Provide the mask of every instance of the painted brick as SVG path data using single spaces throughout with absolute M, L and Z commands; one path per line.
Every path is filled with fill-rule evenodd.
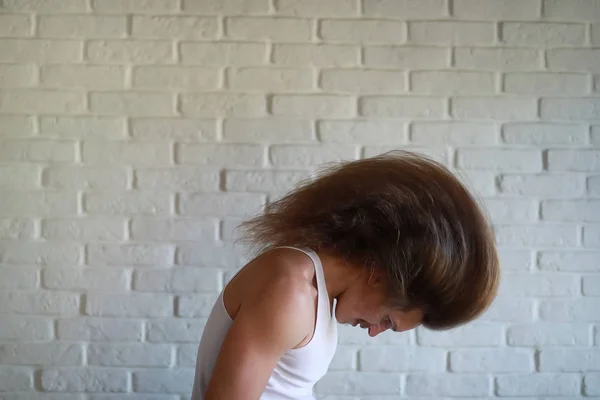
M 133 319 L 103 318 L 78 317 L 74 318 L 63 318 L 57 320 L 57 336 L 60 340 L 77 341 L 106 342 L 114 341 L 119 342 L 133 341 L 134 342 L 140 341 L 142 337 L 142 321 Z
M 266 14 L 269 10 L 269 0 L 210 0 L 199 3 L 194 0 L 183 0 L 183 10 L 211 14 L 262 14 Z
M 396 348 L 387 346 L 379 348 L 365 348 L 360 350 L 359 357 L 361 371 L 386 372 L 426 372 L 430 373 L 445 372 L 447 355 L 445 350 L 432 348 L 404 348 L 400 347 Z
M 235 17 L 226 19 L 226 36 L 233 39 L 256 40 L 262 40 L 269 39 L 280 42 L 284 42 L 288 41 L 295 42 L 310 41 L 312 37 L 312 22 L 307 19 L 279 18 L 275 19 L 271 18 L 260 18 Z
M 199 193 L 197 194 L 182 195 L 180 201 L 180 212 L 182 215 L 195 216 L 204 216 L 211 215 L 218 216 L 226 214 L 236 216 L 242 216 L 259 211 L 264 203 L 264 198 L 262 194 L 254 193 Z
M 391 117 L 424 118 L 440 118 L 444 116 L 445 110 L 445 103 L 442 99 L 431 97 L 408 97 L 376 96 L 362 97 L 359 102 L 359 111 L 361 116 L 372 117 Z
M 117 367 L 166 367 L 170 366 L 171 360 L 172 346 L 161 344 L 112 344 L 96 343 L 88 345 L 87 354 L 88 365 L 96 366 Z
M 144 291 L 152 291 L 157 292 L 161 291 L 168 292 L 209 292 L 218 286 L 219 278 L 218 270 L 205 268 L 179 268 L 172 270 L 158 270 L 136 271 L 133 281 L 133 286 L 135 290 Z
M 165 39 L 163 38 L 186 39 L 201 39 L 216 38 L 219 30 L 218 22 L 217 18 L 213 17 L 169 16 L 133 16 L 132 21 L 132 36 L 142 38 Z
M 82 218 L 60 219 L 52 218 L 54 219 L 44 219 L 41 223 L 41 236 L 46 239 L 54 240 L 93 241 L 98 241 L 123 240 L 125 235 L 125 219 L 94 219 Z
M 194 65 L 209 65 L 213 66 L 230 65 L 242 65 L 240 66 L 266 64 L 267 55 L 267 44 L 255 43 L 200 43 L 182 42 L 180 46 L 181 58 L 183 64 Z
M 4 344 L 0 345 L 0 362 L 5 365 L 32 365 L 57 366 L 74 366 L 81 365 L 83 358 L 83 346 L 79 343 L 17 343 L 13 344 Z
M 148 216 L 161 215 L 169 215 L 171 208 L 171 195 L 164 193 L 161 194 L 150 192 L 130 191 L 132 192 L 108 192 L 86 193 L 83 197 L 83 208 L 84 212 L 91 216 L 96 215 L 137 216 L 144 215 Z
M 124 164 L 138 166 L 168 164 L 170 159 L 170 150 L 167 142 L 158 142 L 148 143 L 128 141 L 107 141 L 91 140 L 83 142 L 82 151 L 82 159 L 85 164 L 102 165 L 110 164 L 115 165 Z
M 507 372 L 532 372 L 535 370 L 533 350 L 511 349 L 491 350 L 469 349 L 467 350 L 455 350 L 450 352 L 449 360 L 450 370 L 453 372 L 474 372 L 481 373 L 498 372 L 502 373 Z
M 128 185 L 128 175 L 126 169 L 122 168 L 94 168 L 73 166 L 71 167 L 49 167 L 44 169 L 42 175 L 43 186 L 58 189 L 64 188 L 69 189 L 126 189 Z
M 600 67 L 600 49 L 553 49 L 548 51 L 547 52 L 547 60 L 549 69 L 555 71 L 586 72 L 597 72 Z
M 342 67 L 356 66 L 359 64 L 360 52 L 360 47 L 355 45 L 337 44 L 323 44 L 319 43 L 309 44 L 275 44 L 272 45 L 272 57 L 275 64 L 292 66 L 311 65 L 322 67 Z
M 150 370 L 134 372 L 133 377 L 133 384 L 134 390 L 141 392 L 160 393 L 191 393 L 194 379 L 194 369 L 178 369 L 176 370 L 160 370 L 154 371 Z
M 539 4 L 538 0 L 494 0 L 490 1 L 485 4 L 476 0 L 454 0 L 453 7 L 453 15 L 461 19 L 492 20 L 504 20 L 537 19 L 539 16 Z
M 216 120 L 205 119 L 171 118 L 170 119 L 164 118 L 153 118 L 131 119 L 131 134 L 133 138 L 141 140 L 156 141 L 161 141 L 171 139 L 178 141 L 191 142 L 211 142 L 215 140 L 216 136 Z
M 85 112 L 85 98 L 83 93 L 66 91 L 25 90 L 4 90 L 0 95 L 0 111 L 7 113 L 12 113 L 51 114 L 79 114 Z
M 196 266 L 211 267 L 234 268 L 240 264 L 242 258 L 238 251 L 232 245 L 224 245 L 216 243 L 191 243 L 187 244 L 179 244 L 177 250 L 177 264 L 185 266 Z
M 0 187 L 5 190 L 12 189 L 20 190 L 35 189 L 40 187 L 40 177 L 41 175 L 39 166 L 33 165 L 29 165 L 18 163 L 20 164 L 10 164 L 0 165 Z M 14 155 L 8 154 L 9 158 Z M 5 144 L 8 140 L 4 140 Z
M 87 257 L 89 265 L 98 266 L 102 266 L 106 265 L 113 266 L 129 265 L 138 266 L 166 266 L 173 263 L 174 255 L 174 251 L 173 246 L 166 244 L 143 244 L 125 243 L 123 244 L 109 243 L 107 244 L 89 244 Z
M 529 172 L 537 172 L 542 170 L 542 155 L 539 151 L 531 149 L 488 149 L 460 148 L 457 152 L 457 163 L 459 167 L 477 169 L 490 169 L 502 171 Z
M 321 72 L 320 81 L 320 87 L 328 92 L 345 93 L 364 93 L 383 94 L 388 93 L 392 94 L 399 93 L 405 93 L 404 72 L 371 70 L 328 69 Z
M 495 125 L 490 123 L 437 122 L 415 122 L 411 124 L 410 135 L 410 142 L 421 145 L 439 145 L 446 144 L 469 145 L 481 145 L 494 143 L 497 129 Z
M 346 145 L 324 146 L 320 146 L 316 148 L 313 146 L 279 145 L 275 145 L 271 147 L 270 157 L 272 164 L 279 167 L 307 167 L 320 165 L 325 163 L 351 160 L 355 159 L 356 151 L 355 147 Z M 288 177 L 292 181 L 302 177 L 297 175 Z M 308 176 L 303 177 L 308 179 Z
M 227 171 L 225 178 L 225 187 L 227 191 L 244 192 L 285 192 L 293 187 L 302 180 L 309 177 L 307 172 L 281 171 Z
M 341 143 L 354 143 L 359 144 L 363 143 L 376 144 L 402 144 L 406 143 L 406 127 L 404 123 L 395 121 L 390 122 L 379 120 L 357 120 L 353 121 L 331 120 L 318 121 L 317 127 L 319 138 L 322 142 Z
M 502 41 L 508 45 L 537 47 L 538 46 L 566 46 L 583 45 L 585 41 L 585 25 L 581 24 L 538 23 L 514 23 L 506 22 L 501 25 L 501 33 Z
M 422 328 L 417 330 L 417 343 L 421 346 L 441 347 L 445 348 L 450 347 L 487 347 L 500 345 L 503 341 L 503 328 L 501 324 L 485 323 L 477 323 L 458 327 L 452 330 L 436 332 Z
M 0 37 L 24 37 L 31 36 L 32 27 L 32 23 L 31 19 L 28 15 L 8 14 L 0 15 Z
M 166 41 L 106 40 L 89 40 L 86 45 L 85 53 L 87 60 L 98 63 L 119 64 L 125 63 L 146 64 L 158 64 L 171 63 L 174 59 L 172 44 Z
M 490 390 L 490 382 L 487 376 L 479 375 L 441 374 L 432 374 L 422 375 L 413 374 L 406 376 L 406 384 L 405 388 L 406 394 L 413 396 L 457 396 L 466 395 L 479 397 L 488 394 Z
M 478 69 L 496 71 L 526 71 L 528 72 L 542 69 L 543 65 L 541 52 L 539 50 L 519 48 L 494 48 L 475 47 L 471 48 L 454 48 L 454 63 L 456 67 L 463 69 Z
M 0 366 L 0 392 L 16 391 L 31 390 L 33 389 L 33 369 L 28 368 L 9 366 Z
M 125 88 L 125 68 L 114 66 L 62 65 L 48 65 L 41 68 L 41 84 L 47 87 L 80 88 L 104 90 L 121 89 Z
M 587 189 L 588 195 L 589 195 L 593 197 L 600 197 L 600 176 L 592 176 L 587 178 Z
M 105 13 L 117 13 L 121 14 L 132 13 L 159 13 L 172 12 L 177 10 L 179 2 L 174 0 L 154 0 L 150 1 L 146 0 L 92 0 L 92 6 L 93 10 Z
M 521 250 L 513 250 L 499 249 L 498 253 L 500 264 L 504 270 L 511 271 L 526 271 L 531 269 L 532 263 L 532 257 L 530 252 Z
M 474 170 L 466 170 L 462 169 L 454 173 L 466 186 L 469 190 L 473 191 L 476 196 L 491 196 L 496 194 L 495 179 L 494 172 L 490 171 Z
M 594 298 L 583 298 L 581 299 L 570 299 L 567 301 L 560 299 L 545 300 L 540 302 L 539 309 L 540 318 L 544 321 L 557 322 L 595 322 L 594 317 L 600 303 L 600 299 Z
M 205 94 L 180 94 L 180 108 L 183 115 L 187 116 L 210 117 L 258 117 L 265 116 L 266 112 L 266 100 L 264 95 L 252 94 L 237 94 L 231 93 L 227 94 L 207 93 Z
M 17 140 L 5 139 L 2 148 L 0 151 L 0 158 L 4 161 L 18 161 L 67 162 L 75 160 L 75 142 L 71 141 L 55 140 Z
M 563 74 L 541 73 L 510 73 L 505 75 L 504 82 L 504 91 L 511 94 L 566 95 L 586 94 L 588 91 L 588 77 L 582 74 Z
M 40 36 L 59 38 L 121 38 L 126 36 L 127 22 L 125 16 L 85 15 L 70 16 L 62 15 L 42 15 L 38 17 L 38 24 L 37 28 Z
M 385 66 L 396 67 L 402 69 L 438 69 L 448 67 L 450 63 L 450 53 L 449 49 L 434 47 L 400 46 L 368 46 L 364 48 L 364 63 L 368 66 Z
M 591 373 L 584 376 L 584 390 L 586 395 L 596 395 L 600 394 L 600 374 L 596 373 Z
M 49 116 L 47 117 L 40 117 L 40 135 L 61 138 L 92 138 L 113 139 L 125 137 L 125 120 L 120 118 L 110 117 L 73 117 Z
M 223 130 L 223 140 L 229 142 L 245 142 L 249 141 L 253 143 L 260 142 L 269 142 L 273 143 L 282 142 L 309 142 L 313 140 L 313 128 L 310 121 L 287 119 L 280 119 L 270 118 L 268 119 L 228 119 L 224 121 Z
M 64 264 L 71 265 L 80 263 L 81 259 L 81 249 L 79 244 L 67 242 L 32 242 L 20 241 L 12 243 L 8 241 L 0 242 L 0 261 L 4 263 L 24 265 L 31 264 L 41 265 Z
M 144 66 L 133 69 L 133 86 L 139 88 L 165 89 L 166 88 L 189 90 L 208 90 L 217 89 L 220 85 L 219 71 L 217 69 L 205 68 L 195 68 L 167 66 Z
M 555 120 L 600 120 L 600 100 L 594 98 L 582 99 L 548 98 L 541 100 L 541 117 L 546 119 Z
M 188 294 L 179 296 L 178 301 L 177 315 L 181 317 L 194 318 L 208 318 L 216 301 L 217 301 L 218 294 L 214 293 L 203 293 L 199 294 Z M 194 357 L 196 350 L 198 349 L 194 349 Z
M 500 246 L 521 247 L 539 246 L 560 247 L 572 247 L 576 245 L 577 239 L 577 231 L 575 226 L 557 225 L 552 225 L 551 231 L 545 225 L 516 225 L 512 226 L 504 225 L 496 227 L 496 238 L 497 242 Z
M 135 218 L 131 221 L 131 235 L 132 239 L 145 241 L 150 240 L 154 241 L 201 240 L 213 240 L 216 236 L 216 224 L 214 220 L 182 219 Z
M 539 256 L 538 264 L 540 269 L 549 271 L 568 272 L 600 272 L 600 266 L 597 261 L 600 254 L 599 252 L 542 252 Z
M 588 128 L 584 125 L 575 124 L 541 123 L 507 123 L 502 128 L 502 138 L 505 143 L 517 145 L 567 145 L 579 146 L 585 144 Z
M 408 38 L 410 43 L 421 44 L 452 45 L 468 46 L 472 45 L 489 44 L 493 42 L 494 38 L 494 24 L 490 23 L 476 22 L 435 21 L 437 22 L 410 22 L 408 26 Z
M 400 376 L 396 373 L 354 372 L 331 371 L 314 386 L 319 393 L 326 394 L 338 394 L 347 395 L 354 394 L 363 395 L 367 394 L 372 395 L 399 395 L 401 386 Z
M 363 0 L 363 14 L 370 17 L 379 17 L 405 19 L 433 19 L 442 18 L 448 15 L 448 11 L 444 0 Z
M 580 292 L 580 278 L 576 276 L 565 276 L 561 274 L 537 273 L 538 274 L 524 273 L 503 273 L 498 295 L 502 297 L 572 297 L 577 296 Z
M 545 349 L 540 352 L 540 371 L 545 372 L 583 372 L 600 371 L 600 350 L 593 350 L 587 349 L 583 350 L 577 349 Z
M 203 171 L 193 167 L 172 167 L 170 168 L 162 168 L 140 169 L 136 170 L 136 187 L 140 189 L 149 190 L 163 190 L 186 191 L 217 191 L 219 186 L 219 176 L 217 171 Z
M 36 290 L 36 292 L 27 291 L 11 292 L 0 291 L 0 313 L 24 314 L 47 315 L 55 315 L 66 316 L 79 314 L 80 302 L 80 294 L 54 291 L 53 292 Z
M 552 221 L 572 221 L 595 222 L 600 221 L 600 201 L 596 200 L 547 200 L 542 202 L 541 209 L 542 219 Z
M 564 323 L 543 323 L 537 322 L 534 324 L 522 324 L 509 326 L 507 330 L 507 341 L 510 346 L 538 346 L 542 347 L 561 346 L 588 346 L 590 341 L 589 329 L 589 325 L 584 324 Z
M 127 371 L 123 370 L 112 370 L 96 368 L 47 368 L 42 371 L 41 378 L 41 386 L 44 390 L 52 392 L 125 392 L 127 389 Z
M 95 92 L 90 94 L 90 108 L 94 114 L 113 116 L 128 115 L 136 117 L 153 116 L 170 116 L 174 115 L 175 109 L 174 104 L 175 104 L 173 95 L 165 93 L 153 93 L 149 92 L 139 93 L 107 93 Z
M 576 152 L 571 150 L 558 150 L 548 150 L 547 155 L 548 169 L 551 171 L 596 171 L 600 170 L 600 151 L 584 149 L 582 149 Z
M 599 4 L 593 0 L 576 0 L 572 1 L 566 0 L 544 0 L 544 16 L 551 18 L 587 20 L 594 20 L 600 17 L 600 4 Z
M 563 174 L 551 174 L 547 175 L 501 175 L 498 179 L 499 191 L 510 195 L 531 196 L 540 196 L 553 198 L 572 197 L 580 197 L 584 191 L 584 183 L 577 175 Z
M 63 63 L 78 62 L 82 60 L 82 42 L 75 40 L 57 40 L 35 39 L 24 40 L 14 39 L 0 39 L 0 61 L 12 63 L 25 63 L 29 62 L 36 63 Z
M 7 136 L 20 137 L 31 136 L 34 132 L 35 129 L 34 124 L 34 118 L 30 116 L 4 115 L 0 115 L 0 137 L 9 137 Z
M 404 23 L 400 21 L 362 20 L 322 20 L 320 26 L 320 36 L 323 40 L 333 42 L 368 43 L 387 43 L 394 44 L 406 42 L 406 31 Z
M 311 69 L 287 68 L 256 68 L 245 68 L 229 69 L 228 80 L 229 87 L 234 90 L 245 91 L 291 92 L 298 91 L 309 91 L 313 85 L 313 73 Z
M 40 318 L 37 316 L 13 316 L 3 315 L 3 323 L 0 327 L 0 340 L 7 341 L 28 341 L 32 342 L 37 341 L 48 341 L 52 339 L 53 331 L 52 321 L 50 319 Z
M 236 166 L 262 166 L 264 149 L 259 145 L 225 144 L 227 145 L 220 144 L 216 145 L 208 144 L 186 144 L 177 147 L 177 163 L 184 164 L 213 165 Z
M 479 72 L 469 72 L 417 71 L 410 74 L 411 82 L 411 92 L 430 94 L 459 94 L 472 93 L 476 94 L 487 93 L 495 93 L 495 76 L 493 73 Z
M 5 65 L 0 65 L 0 84 L 4 88 L 22 88 L 35 86 L 37 82 L 37 67 L 33 65 L 17 64 L 9 64 Z
M 336 118 L 353 117 L 356 113 L 356 100 L 352 97 L 335 96 L 325 95 L 274 95 L 272 99 L 271 111 L 274 116 L 296 117 L 301 118 L 319 117 Z
M 95 293 L 94 292 L 86 294 L 86 314 L 90 316 L 113 317 L 164 317 L 172 315 L 173 311 L 173 297 L 167 294 L 126 293 L 128 294 L 114 293 Z
M 76 193 L 72 192 L 54 191 L 13 191 L 5 192 L 0 199 L 0 215 L 11 215 L 9 216 L 20 215 L 51 216 L 76 215 L 77 211 L 77 198 Z
M 23 268 L 20 266 L 0 266 L 0 288 L 5 289 L 34 289 L 38 284 L 38 272 L 37 268 Z
M 91 290 L 98 287 L 111 287 L 112 290 L 126 290 L 128 280 L 126 271 L 118 269 L 96 268 L 52 268 L 42 270 L 42 280 L 44 287 L 49 289 L 82 290 Z
M 506 223 L 511 222 L 515 222 L 536 221 L 538 218 L 538 207 L 537 202 L 532 201 L 529 199 L 486 199 L 485 203 L 487 211 L 493 221 L 497 221 Z
M 583 226 L 583 243 L 585 247 L 600 247 L 600 226 Z
M 189 319 L 177 318 L 175 319 L 163 318 L 150 321 L 147 326 L 147 337 L 150 342 L 171 342 L 183 343 L 192 342 L 197 343 L 199 336 L 204 328 L 205 321 L 200 319 Z
M 470 97 L 459 97 L 451 99 L 451 112 L 452 116 L 458 119 L 493 120 L 522 120 L 535 119 L 537 116 L 537 105 L 534 99 L 511 98 Z
M 275 9 L 277 14 L 286 15 L 290 15 L 302 17 L 314 17 L 333 16 L 337 17 L 344 16 L 354 16 L 359 13 L 358 4 L 352 0 L 334 0 L 324 3 L 318 0 L 306 0 L 299 2 L 292 0 L 275 0 Z
M 592 275 L 587 276 L 582 276 L 582 291 L 585 296 L 600 296 L 600 280 L 598 276 Z
M 198 349 L 198 344 L 179 344 L 177 347 L 177 366 L 185 368 L 195 368 Z
M 501 396 L 521 396 L 534 395 L 557 396 L 573 396 L 580 393 L 580 378 L 576 376 L 572 375 L 544 374 L 528 375 L 515 375 L 496 376 L 496 387 L 497 393 Z
M 533 305 L 531 299 L 514 297 L 510 296 L 511 297 L 498 297 L 482 315 L 479 320 L 483 321 L 504 322 L 529 322 L 533 320 Z
M 84 0 L 5 0 L 3 3 L 3 7 L 9 10 L 21 12 L 30 11 L 49 13 L 56 13 L 63 14 L 84 12 L 87 11 L 87 2 Z

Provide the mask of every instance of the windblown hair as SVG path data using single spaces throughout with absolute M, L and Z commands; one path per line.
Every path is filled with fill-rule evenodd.
M 356 161 L 341 163 L 323 170 L 315 179 L 306 181 L 280 199 L 267 205 L 263 213 L 243 223 L 244 240 L 261 251 L 284 245 L 331 251 L 349 262 L 369 268 L 380 268 L 388 276 L 390 304 L 401 309 L 423 308 L 424 312 L 423 325 L 431 329 L 448 329 L 467 322 L 477 317 L 489 306 L 496 294 L 499 278 L 499 266 L 494 237 L 490 224 L 476 201 L 462 183 L 441 164 L 409 152 L 391 152 L 383 155 Z

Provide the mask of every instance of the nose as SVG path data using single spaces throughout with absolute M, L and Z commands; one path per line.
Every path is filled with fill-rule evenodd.
M 369 336 L 371 337 L 375 337 L 389 328 L 385 326 L 386 325 L 381 323 L 376 325 L 371 325 L 370 329 L 369 330 Z

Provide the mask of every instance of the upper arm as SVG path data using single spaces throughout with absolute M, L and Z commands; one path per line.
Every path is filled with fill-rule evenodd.
M 259 398 L 279 358 L 287 351 L 297 345 L 311 333 L 311 323 L 314 316 L 314 303 L 310 290 L 289 279 L 280 279 L 272 284 L 256 298 L 241 305 L 220 349 L 204 400 L 247 400 Z

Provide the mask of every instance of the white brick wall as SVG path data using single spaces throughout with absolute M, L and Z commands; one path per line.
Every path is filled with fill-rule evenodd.
M 189 398 L 198 340 L 217 293 L 249 256 L 234 244 L 236 224 L 327 162 L 369 156 L 394 148 L 418 150 L 446 163 L 479 193 L 494 220 L 503 268 L 500 296 L 488 313 L 472 324 L 446 332 L 419 331 L 403 334 L 385 334 L 373 341 L 362 331 L 341 326 L 340 346 L 330 372 L 316 387 L 322 399 L 353 400 L 505 398 L 510 400 L 600 398 L 600 49 L 600 0 L 3 0 L 0 9 L 0 400 L 180 400 Z

